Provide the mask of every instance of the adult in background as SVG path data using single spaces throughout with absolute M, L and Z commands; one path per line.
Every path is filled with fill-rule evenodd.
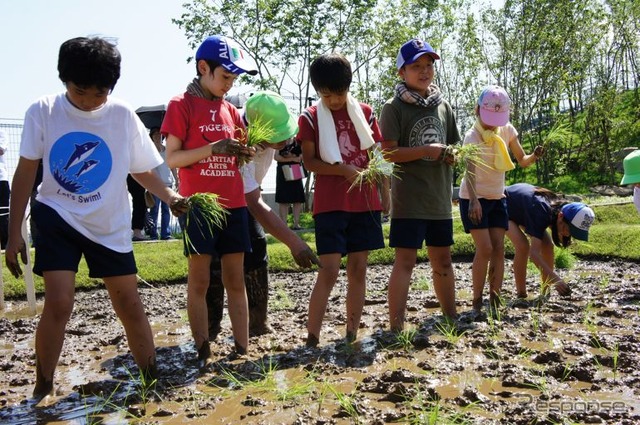
M 279 216 L 262 200 L 260 185 L 273 161 L 274 153 L 283 147 L 287 140 L 296 135 L 298 128 L 295 120 L 290 114 L 284 100 L 276 92 L 264 91 L 255 93 L 245 104 L 244 120 L 249 128 L 254 120 L 269 123 L 273 128 L 273 137 L 258 145 L 253 160 L 241 168 L 246 201 L 249 211 L 249 229 L 252 251 L 244 254 L 244 275 L 249 311 L 249 334 L 253 336 L 261 335 L 269 332 L 270 328 L 267 322 L 268 292 L 268 267 L 267 244 L 265 230 L 289 248 L 297 265 L 305 269 L 320 262 L 306 243 L 282 221 Z M 224 303 L 224 290 L 222 282 L 220 261 L 218 257 L 213 256 L 211 266 L 210 284 L 206 295 L 209 325 L 209 339 L 214 341 L 221 329 L 220 325 Z
M 149 208 L 150 222 L 150 232 L 149 237 L 153 240 L 158 240 L 158 234 L 157 227 L 158 221 L 158 213 L 160 213 L 160 239 L 165 240 L 172 239 L 170 228 L 171 213 L 169 205 L 162 201 L 157 196 L 153 195 L 154 204 Z M 154 171 L 167 187 L 172 188 L 177 180 L 175 169 L 170 169 L 166 163 L 165 147 L 162 141 L 162 136 L 159 128 L 155 127 L 150 130 L 150 136 L 156 148 L 163 159 L 163 163 L 157 166 Z
M 8 222 L 10 190 L 8 178 L 8 172 L 6 164 L 6 155 L 8 148 L 8 138 L 3 130 L 0 130 L 0 243 L 2 250 L 6 247 L 8 235 Z
M 293 180 L 288 180 L 283 170 L 284 167 L 292 165 L 301 167 L 302 155 L 301 147 L 291 139 L 282 149 L 275 153 L 275 160 L 277 161 L 275 202 L 279 205 L 279 216 L 286 224 L 290 205 L 292 206 L 293 219 L 292 230 L 300 230 L 300 215 L 302 211 L 305 199 L 302 175 Z
M 540 270 L 544 292 L 553 285 L 562 297 L 571 294 L 570 286 L 554 271 L 554 245 L 566 248 L 571 244 L 572 237 L 587 242 L 589 229 L 595 218 L 593 210 L 584 204 L 577 202 L 570 202 L 549 190 L 524 183 L 520 183 L 505 187 L 509 220 L 507 236 L 513 244 L 515 252 L 513 264 L 514 279 L 518 298 L 527 298 L 526 279 L 527 265 L 529 258 Z M 551 228 L 551 237 L 546 229 Z
M 129 174 L 127 177 L 127 188 L 131 196 L 132 208 L 131 224 L 132 234 L 132 241 L 143 241 L 149 239 L 144 235 L 143 231 L 146 219 L 147 209 L 145 198 L 145 189 Z

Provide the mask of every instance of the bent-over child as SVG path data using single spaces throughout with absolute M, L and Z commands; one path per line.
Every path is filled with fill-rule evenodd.
M 514 247 L 513 269 L 516 289 L 518 298 L 527 298 L 526 274 L 529 258 L 541 272 L 543 294 L 553 285 L 562 297 L 571 294 L 570 286 L 554 271 L 554 245 L 565 248 L 571 244 L 572 237 L 587 242 L 589 230 L 595 219 L 594 211 L 584 204 L 577 202 L 570 202 L 547 189 L 524 183 L 520 183 L 505 187 L 505 191 L 509 221 L 507 235 Z M 546 229 L 551 227 L 551 238 Z

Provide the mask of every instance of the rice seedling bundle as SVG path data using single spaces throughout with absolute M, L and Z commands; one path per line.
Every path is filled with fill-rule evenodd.
M 195 193 L 187 198 L 188 209 L 186 215 L 186 230 L 183 232 L 185 243 L 190 246 L 195 250 L 195 248 L 191 242 L 187 230 L 194 219 L 195 225 L 203 236 L 205 228 L 211 234 L 215 228 L 222 228 L 226 223 L 226 216 L 229 214 L 225 207 L 220 204 L 217 194 L 211 193 Z M 199 210 L 199 214 L 196 214 L 195 209 Z
M 273 142 L 272 138 L 274 137 L 276 132 L 274 127 L 270 121 L 266 121 L 263 117 L 258 115 L 259 116 L 254 117 L 246 129 L 242 129 L 241 141 L 250 147 L 254 146 L 262 142 Z
M 570 127 L 569 123 L 557 122 L 547 134 L 543 143 L 543 147 L 546 148 L 550 144 L 554 144 L 565 145 L 573 138 L 574 134 Z
M 453 151 L 455 162 L 460 164 L 465 171 L 468 172 L 468 164 L 473 163 L 476 167 L 490 169 L 494 168 L 484 160 L 482 156 L 482 145 L 470 143 L 471 144 L 466 144 L 456 147 Z
M 368 167 L 358 172 L 358 174 L 351 185 L 348 190 L 349 191 L 356 187 L 360 188 L 364 185 L 380 184 L 384 179 L 394 175 L 394 164 L 386 160 L 382 152 L 378 149 L 368 150 L 369 162 Z

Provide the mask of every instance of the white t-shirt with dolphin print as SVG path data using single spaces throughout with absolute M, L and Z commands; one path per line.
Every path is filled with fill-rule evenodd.
M 131 212 L 126 180 L 128 174 L 150 170 L 162 163 L 162 159 L 142 123 L 128 103 L 110 96 L 103 106 L 96 110 L 87 112 L 78 109 L 69 102 L 64 93 L 41 97 L 26 111 L 20 149 L 20 156 L 32 160 L 43 159 L 43 180 L 36 199 L 54 209 L 72 227 L 91 240 L 118 252 L 128 252 L 132 250 L 130 228 Z

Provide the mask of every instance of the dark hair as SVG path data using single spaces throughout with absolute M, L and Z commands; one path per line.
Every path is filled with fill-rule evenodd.
M 93 86 L 102 89 L 113 90 L 120 76 L 121 55 L 114 43 L 99 37 L 78 37 L 65 41 L 60 47 L 58 59 L 58 70 L 60 80 L 64 83 L 71 82 L 80 87 L 86 88 Z
M 200 60 L 204 60 L 208 65 L 211 73 L 219 66 L 221 66 L 222 65 L 218 62 L 213 60 L 204 59 L 200 59 Z M 196 61 L 196 69 L 197 75 L 198 77 L 202 76 L 198 67 L 198 62 L 200 61 Z
M 546 199 L 551 208 L 552 219 L 551 222 L 551 231 L 553 243 L 558 247 L 567 248 L 571 243 L 571 237 L 567 236 L 559 237 L 557 226 L 557 218 L 563 206 L 570 202 L 565 198 L 563 194 L 558 194 L 545 188 L 535 187 L 534 194 L 542 197 Z
M 348 90 L 352 81 L 352 72 L 350 63 L 344 56 L 338 53 L 330 53 L 318 56 L 311 64 L 309 68 L 309 73 L 311 82 L 317 92 L 325 90 L 335 93 L 340 93 Z

